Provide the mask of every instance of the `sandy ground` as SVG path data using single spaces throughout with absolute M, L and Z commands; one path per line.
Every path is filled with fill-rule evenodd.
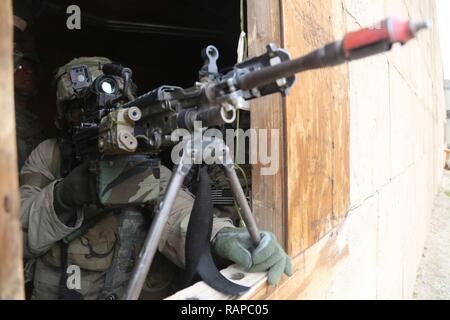
M 425 245 L 423 256 L 419 267 L 414 294 L 414 299 L 428 299 L 433 300 L 440 299 L 450 300 L 450 172 L 446 171 L 444 175 L 438 195 L 436 199 L 435 206 L 431 222 L 431 227 L 429 235 Z

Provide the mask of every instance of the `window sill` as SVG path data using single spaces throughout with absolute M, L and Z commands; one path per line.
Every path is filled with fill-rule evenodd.
M 166 298 L 165 300 L 246 300 L 251 299 L 266 282 L 267 280 L 267 273 L 252 273 L 246 272 L 241 268 L 235 265 L 233 265 L 221 271 L 224 276 L 230 280 L 238 284 L 250 287 L 250 290 L 240 296 L 230 296 L 219 292 L 212 288 L 202 281 L 201 281 Z

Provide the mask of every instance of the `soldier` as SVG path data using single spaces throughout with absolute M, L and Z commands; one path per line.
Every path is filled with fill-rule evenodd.
M 30 110 L 30 103 L 37 93 L 36 71 L 38 61 L 34 46 L 33 40 L 29 31 L 28 27 L 31 16 L 27 1 L 14 1 L 14 78 L 15 100 L 16 130 L 16 135 L 18 154 L 18 165 L 19 170 L 31 152 L 38 144 L 44 140 L 44 135 L 37 116 Z
M 145 224 L 145 217 L 151 217 L 151 210 L 139 209 L 122 210 L 114 214 L 103 214 L 102 219 L 96 219 L 99 215 L 98 209 L 93 205 L 89 174 L 87 164 L 79 165 L 65 177 L 61 177 L 62 151 L 57 139 L 43 141 L 32 153 L 21 170 L 21 220 L 23 225 L 25 257 L 29 259 L 35 259 L 33 299 L 56 299 L 61 298 L 94 299 L 112 299 L 121 297 L 131 274 L 132 268 L 148 228 Z M 258 248 L 254 248 L 246 230 L 234 227 L 230 218 L 215 218 L 213 223 L 212 244 L 215 253 L 252 271 L 269 271 L 268 276 L 270 284 L 276 284 L 283 273 L 291 275 L 291 264 L 289 258 L 271 233 L 261 232 L 262 240 Z M 187 226 L 195 198 L 184 187 L 178 194 L 159 245 L 159 251 L 168 259 L 179 267 L 183 267 L 185 262 L 184 250 Z M 93 78 L 102 74 L 102 65 L 110 61 L 105 58 L 97 58 L 77 58 L 59 69 L 57 75 L 57 99 L 59 123 L 65 122 L 73 125 L 77 120 L 77 110 L 73 108 L 73 97 L 67 94 L 70 90 L 70 82 L 67 73 L 73 65 L 87 65 Z M 81 269 L 80 286 L 68 294 L 66 268 L 73 265 Z M 160 191 L 164 194 L 171 172 L 165 167 L 160 168 Z M 153 284 L 161 282 L 152 275 L 153 265 L 142 293 L 152 289 Z M 149 186 L 143 190 L 138 187 L 133 191 L 146 199 L 151 199 Z M 68 244 L 61 240 L 84 228 L 85 232 L 71 240 Z M 140 185 L 144 176 L 140 181 L 136 181 L 136 186 Z

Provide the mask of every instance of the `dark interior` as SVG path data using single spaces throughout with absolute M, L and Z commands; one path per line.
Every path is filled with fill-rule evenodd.
M 164 84 L 190 87 L 198 78 L 198 71 L 202 65 L 200 54 L 202 49 L 211 43 L 220 50 L 219 68 L 225 68 L 233 65 L 236 61 L 236 50 L 240 29 L 240 1 L 196 0 L 131 0 L 123 1 L 50 0 L 41 2 L 36 10 L 38 15 L 32 29 L 40 61 L 39 94 L 32 105 L 45 128 L 47 136 L 51 137 L 57 135 L 53 124 L 55 111 L 55 89 L 53 85 L 53 76 L 56 69 L 76 57 L 85 56 L 104 56 L 131 68 L 134 73 L 134 80 L 138 86 L 140 94 Z M 66 21 L 69 16 L 66 12 L 66 8 L 74 3 L 81 8 L 81 30 L 69 30 L 66 26 Z
M 138 86 L 138 94 L 142 94 L 161 85 L 172 85 L 190 88 L 198 78 L 198 72 L 202 66 L 201 50 L 211 44 L 216 46 L 220 51 L 219 69 L 229 68 L 236 63 L 236 51 L 240 30 L 240 1 L 198 0 L 132 0 L 122 1 L 100 0 L 93 1 L 81 0 L 37 0 L 35 12 L 36 18 L 30 28 L 34 38 L 39 60 L 39 93 L 29 106 L 39 117 L 47 137 L 55 137 L 58 133 L 54 124 L 56 114 L 54 76 L 56 69 L 76 57 L 87 56 L 105 56 L 116 62 L 129 67 L 133 70 L 133 80 Z M 69 30 L 65 25 L 69 16 L 66 12 L 67 7 L 74 4 L 81 8 L 81 30 Z M 150 299 L 162 297 L 149 296 Z

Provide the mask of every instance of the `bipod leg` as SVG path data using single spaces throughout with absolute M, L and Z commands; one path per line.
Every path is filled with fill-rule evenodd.
M 165 226 L 170 215 L 173 204 L 186 176 L 193 165 L 180 163 L 175 169 L 169 181 L 164 197 L 160 203 L 145 241 L 134 268 L 132 276 L 129 282 L 125 293 L 123 297 L 124 300 L 137 300 L 139 296 L 154 258 Z

